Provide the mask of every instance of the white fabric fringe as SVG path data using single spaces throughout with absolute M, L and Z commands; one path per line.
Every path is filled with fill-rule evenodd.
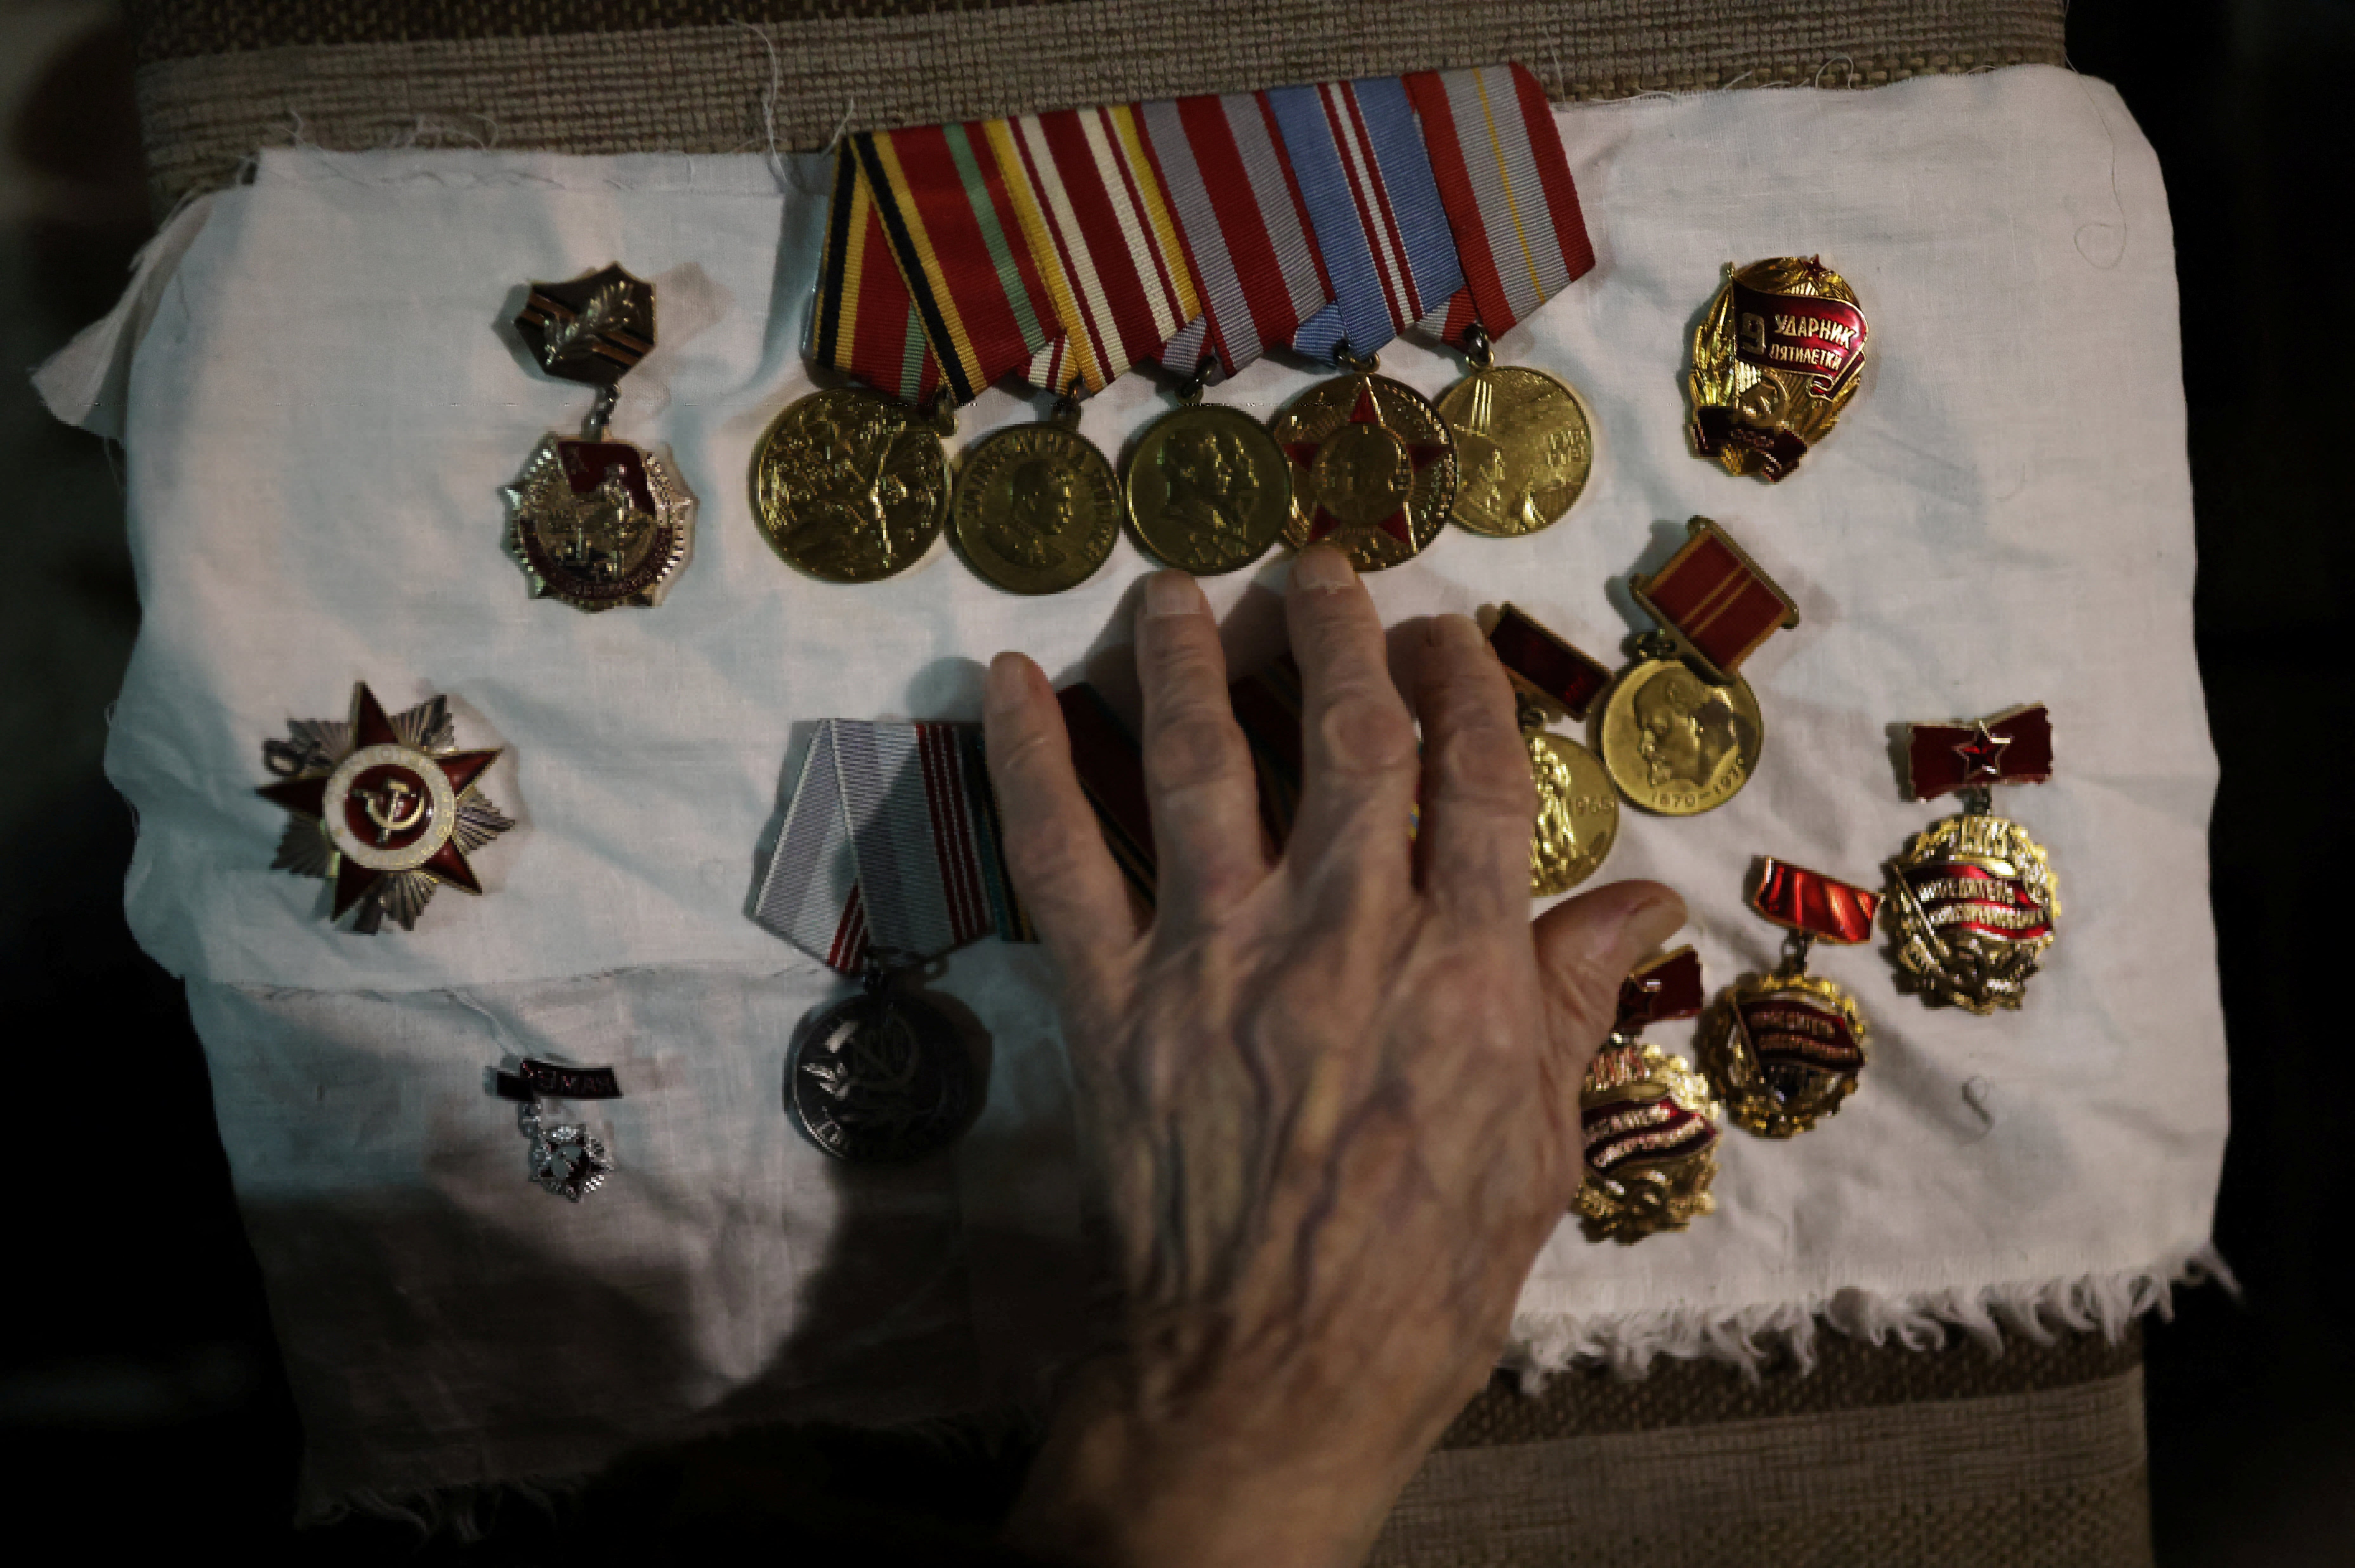
M 2062 1331 L 2100 1331 L 2115 1341 L 2134 1319 L 2150 1311 L 2171 1320 L 2173 1287 L 2213 1282 L 2238 1296 L 2239 1283 L 2211 1242 L 2141 1269 L 1891 1296 L 1853 1287 L 1796 1302 L 1757 1304 L 1733 1310 L 1672 1307 L 1643 1313 L 1587 1317 L 1525 1309 L 1515 1317 L 1503 1364 L 1521 1374 L 1525 1388 L 1535 1392 L 1549 1374 L 1574 1367 L 1605 1365 L 1623 1377 L 1642 1377 L 1654 1358 L 1706 1359 L 1737 1366 L 1753 1380 L 1771 1360 L 1787 1357 L 1803 1373 L 1814 1369 L 1818 1322 L 1878 1347 L 1891 1341 L 1908 1349 L 1936 1349 L 1956 1329 L 1994 1355 L 2002 1354 L 2005 1333 L 2048 1345 Z

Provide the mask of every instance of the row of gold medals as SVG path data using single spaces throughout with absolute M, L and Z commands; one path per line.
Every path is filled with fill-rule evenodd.
M 944 529 L 976 572 L 1007 592 L 1049 594 L 1082 584 L 1110 557 L 1124 520 L 1152 557 L 1199 576 L 1241 570 L 1282 539 L 1295 549 L 1329 542 L 1367 572 L 1409 560 L 1434 543 L 1447 521 L 1489 538 L 1527 536 L 1559 521 L 1583 491 L 1593 463 L 1592 426 L 1580 396 L 1543 370 L 1497 365 L 1476 325 L 1464 346 L 1470 371 L 1434 403 L 1342 347 L 1339 375 L 1308 389 L 1265 425 L 1235 408 L 1205 401 L 1207 358 L 1131 447 L 1120 472 L 1079 431 L 1079 403 L 1062 395 L 1048 420 L 996 431 L 970 448 L 952 482 L 943 440 L 954 416 L 857 387 L 820 390 L 788 406 L 757 443 L 750 482 L 755 518 L 783 560 L 826 582 L 875 582 L 917 564 Z M 1794 930 L 1778 970 L 1744 976 L 1709 1006 L 1698 1037 L 1702 1071 L 1640 1037 L 1645 1025 L 1702 1012 L 1699 960 L 1688 947 L 1648 963 L 1626 982 L 1615 1028 L 1589 1071 L 1581 1096 L 1588 1171 L 1575 1205 L 1590 1237 L 1631 1242 L 1712 1212 L 1718 1123 L 1727 1115 L 1757 1136 L 1790 1138 L 1838 1110 L 1869 1058 L 1867 1027 L 1853 995 L 1805 969 L 1815 932 Z M 653 287 L 613 267 L 566 284 L 537 284 L 519 326 L 548 373 L 600 386 L 598 406 L 579 440 L 550 436 L 514 489 L 510 545 L 536 591 L 588 610 L 656 603 L 687 560 L 693 504 L 661 448 L 642 449 L 607 434 L 616 384 L 654 340 Z M 1615 840 L 1620 795 L 1655 815 L 1690 816 L 1724 804 L 1753 773 L 1764 744 L 1764 717 L 1748 683 L 1665 635 L 1646 635 L 1591 712 L 1601 755 L 1551 728 L 1574 713 L 1516 676 L 1518 712 L 1540 798 L 1530 858 L 1533 896 L 1560 895 L 1595 874 Z M 2043 849 L 1971 789 L 1965 812 L 1934 824 L 1890 863 L 1885 899 L 1788 866 L 1779 873 L 1814 879 L 1886 915 L 1902 985 L 1978 1015 L 2018 1007 L 2059 912 L 2056 882 Z M 1760 453 L 1803 451 L 1828 433 L 1857 388 L 1854 376 L 1821 397 L 1806 377 L 1744 363 L 1731 301 L 1736 285 L 1859 304 L 1848 283 L 1815 258 L 1770 258 L 1728 273 L 1696 335 L 1689 389 L 1695 411 L 1737 437 L 1706 451 L 1733 474 L 1785 475 Z M 1731 747 L 1718 787 L 1660 786 L 1635 708 L 1636 696 L 1658 682 L 1688 686 L 1726 717 Z M 1936 928 L 1912 892 L 1908 874 L 1956 865 L 2009 881 L 2037 904 L 2048 935 L 1990 944 Z M 1757 1020 L 1785 1016 L 1819 1037 L 1761 1053 Z M 1514 617 L 1543 639 L 1560 640 L 1508 605 L 1486 618 Z M 1717 524 L 1693 519 L 1705 531 L 1756 571 Z

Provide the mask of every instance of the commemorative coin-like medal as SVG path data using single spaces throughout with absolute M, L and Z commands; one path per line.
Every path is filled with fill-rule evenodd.
M 1612 679 L 1611 671 L 1509 603 L 1499 608 L 1489 630 L 1489 641 L 1514 685 L 1517 713 L 1537 788 L 1538 808 L 1531 846 L 1531 896 L 1545 897 L 1566 892 L 1593 875 L 1607 857 L 1618 833 L 1619 798 L 1600 759 L 1584 746 L 1550 730 L 1554 720 L 1583 721 Z
M 1456 449 L 1460 478 L 1452 513 L 1455 523 L 1476 534 L 1508 538 L 1533 533 L 1559 520 L 1581 496 L 1590 475 L 1593 453 L 1592 428 L 1582 401 L 1571 387 L 1542 371 L 1525 366 L 1497 367 L 1486 333 L 1476 324 L 1462 336 L 1471 373 L 1443 394 L 1436 406 Z
M 1759 914 L 1790 931 L 1783 963 L 1772 975 L 1745 975 L 1721 996 L 1700 1031 L 1701 1063 L 1732 1119 L 1754 1135 L 1786 1139 L 1832 1115 L 1854 1090 L 1868 1059 L 1868 1029 L 1855 998 L 1837 984 L 1806 973 L 1806 958 L 1817 939 L 1851 945 L 1870 940 L 1879 894 L 1767 857 L 1751 902 Z
M 1051 594 L 1083 583 L 1109 558 L 1117 539 L 1122 510 L 1120 490 L 1109 461 L 1079 431 L 1079 404 L 1064 396 L 1049 420 L 1000 430 L 974 445 L 961 463 L 950 511 L 956 547 L 977 573 L 1008 592 Z
M 1689 432 L 1700 455 L 1713 457 L 1732 475 L 1756 474 L 1772 483 L 1794 472 L 1806 451 L 1827 434 L 1855 393 L 1866 355 L 1867 325 L 1854 292 L 1843 278 L 1812 256 L 1771 258 L 1737 269 L 1729 263 L 1723 282 L 1696 333 L 1689 387 L 1693 411 Z
M 1344 346 L 1336 357 L 1348 373 L 1316 384 L 1283 409 L 1271 422 L 1271 433 L 1292 464 L 1292 509 L 1283 537 L 1295 550 L 1323 542 L 1342 549 L 1360 572 L 1380 570 L 1407 560 L 1435 539 L 1450 515 L 1457 486 L 1457 455 L 1445 424 L 1431 403 L 1401 382 L 1378 375 L 1378 357 L 1357 357 Z
M 751 476 L 753 513 L 773 550 L 788 563 L 821 581 L 867 583 L 892 576 L 920 560 L 938 537 L 948 516 L 951 492 L 941 423 L 905 402 L 866 389 L 840 388 L 813 393 L 786 407 L 756 444 Z
M 1292 470 L 1288 458 L 1262 423 L 1235 408 L 1202 401 L 1205 374 L 1217 361 L 1206 358 L 1180 389 L 1180 407 L 1160 417 L 1138 437 L 1124 464 L 1122 488 L 1129 519 L 1140 543 L 1158 560 L 1198 576 L 1217 575 L 1243 568 L 1259 560 L 1282 535 L 1292 512 Z
M 838 1158 L 858 1163 L 897 1163 L 921 1158 L 953 1142 L 971 1121 L 978 1106 L 978 1074 L 957 1029 L 940 1009 L 895 984 L 887 967 L 871 968 L 863 991 L 805 1020 L 786 1060 L 784 1094 L 786 1108 L 795 1126 L 819 1148 Z
M 502 492 L 509 507 L 508 544 L 536 596 L 555 598 L 585 611 L 658 604 L 691 557 L 696 504 L 662 446 L 645 448 L 608 435 L 621 379 L 655 346 L 655 288 L 615 264 L 567 283 L 533 283 L 514 326 L 546 375 L 598 388 L 596 401 L 578 439 L 551 433 L 535 449 L 517 482 Z
M 1631 803 L 1648 812 L 1670 816 L 1693 816 L 1726 803 L 1753 777 L 1762 751 L 1765 727 L 1756 698 L 1737 669 L 1776 630 L 1796 627 L 1801 618 L 1795 603 L 1715 522 L 1699 516 L 1688 520 L 1688 539 L 1657 573 L 1629 575 L 1629 592 L 1661 625 L 1636 641 L 1637 659 L 1619 674 L 1599 719 L 1599 748 L 1612 780 Z
M 1584 1075 L 1580 1104 L 1584 1176 L 1573 1204 L 1588 1239 L 1631 1243 L 1658 1232 L 1684 1230 L 1694 1218 L 1713 1212 L 1719 1111 L 1706 1080 L 1687 1061 L 1638 1037 L 1648 1023 L 1692 1017 L 1700 1010 L 1704 995 L 1700 960 L 1689 945 L 1648 963 L 1627 976 L 1621 988 L 1614 1028 Z
M 257 792 L 291 814 L 272 867 L 332 882 L 331 923 L 357 911 L 353 930 L 374 934 L 388 914 L 410 931 L 438 887 L 451 885 L 478 895 L 484 889 L 467 857 L 515 826 L 479 791 L 479 779 L 501 754 L 500 749 L 460 751 L 443 697 L 389 717 L 365 684 L 355 687 L 351 717 L 346 720 L 315 720 L 290 721 L 289 738 L 264 742 L 263 763 L 279 780 Z
M 2053 764 L 2051 726 L 2046 707 L 2032 703 L 1977 720 L 1906 725 L 1907 795 L 1924 801 L 1953 791 L 1963 795 L 1965 809 L 1919 833 L 1890 865 L 1885 904 L 1901 976 L 1930 1001 L 1949 1003 L 1978 1015 L 2021 1006 L 2024 987 L 2052 943 L 2060 909 L 2057 882 L 2046 852 L 2020 826 L 1992 812 L 1992 785 L 2049 781 Z

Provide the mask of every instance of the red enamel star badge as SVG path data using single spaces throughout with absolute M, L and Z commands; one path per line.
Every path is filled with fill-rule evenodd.
M 2012 743 L 2010 737 L 1993 734 L 1985 720 L 1977 721 L 1972 732 L 1952 748 L 1965 764 L 1965 784 L 1999 781 L 2003 778 L 2002 757 L 2004 749 Z
M 1372 527 L 1412 549 L 1415 543 L 1406 505 L 1412 485 L 1394 484 L 1396 459 L 1402 453 L 1408 465 L 1408 477 L 1453 454 L 1447 443 L 1408 443 L 1384 425 L 1369 383 L 1361 385 L 1349 420 L 1319 441 L 1289 443 L 1284 450 L 1296 467 L 1314 472 L 1324 450 L 1341 441 L 1363 447 L 1373 459 L 1347 464 L 1359 481 L 1351 495 L 1340 498 L 1348 512 L 1365 515 L 1345 517 L 1335 512 L 1322 494 L 1309 519 L 1309 542 L 1320 542 L 1344 528 Z M 1380 437 L 1369 441 L 1365 434 L 1369 426 Z
M 389 718 L 364 683 L 356 687 L 350 720 L 293 720 L 288 740 L 264 742 L 264 764 L 281 779 L 257 792 L 293 815 L 272 867 L 333 881 L 332 922 L 357 910 L 354 930 L 373 934 L 388 913 L 409 930 L 438 886 L 447 883 L 478 894 L 484 890 L 466 857 L 515 825 L 478 791 L 478 780 L 501 753 L 499 750 L 457 751 L 445 699 L 438 698 Z

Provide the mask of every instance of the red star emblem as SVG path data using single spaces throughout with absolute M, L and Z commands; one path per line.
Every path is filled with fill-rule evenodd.
M 1406 442 L 1384 426 L 1369 384 L 1361 384 L 1358 400 L 1343 428 L 1352 425 L 1370 425 L 1391 435 L 1406 452 L 1412 469 L 1419 474 L 1426 465 L 1447 456 L 1451 449 L 1444 443 L 1418 443 Z M 1374 520 L 1372 525 L 1401 544 L 1413 547 L 1412 524 L 1403 503 L 1388 515 Z M 1320 542 L 1337 531 L 1351 526 L 1319 502 L 1309 520 L 1309 542 Z M 1294 442 L 1284 448 L 1295 467 L 1309 470 L 1326 443 L 1342 433 L 1337 430 L 1317 442 Z
M 1965 763 L 1965 784 L 1973 784 L 2001 780 L 2001 753 L 2011 742 L 2010 737 L 1995 735 L 1983 720 L 1974 726 L 1974 732 L 1953 748 Z
M 458 751 L 450 745 L 450 723 L 439 698 L 392 720 L 365 684 L 357 685 L 348 725 L 297 724 L 293 742 L 275 742 L 264 754 L 285 778 L 257 792 L 296 818 L 282 846 L 276 867 L 333 879 L 332 921 L 361 908 L 360 930 L 373 931 L 385 912 L 410 927 L 435 887 L 448 883 L 479 894 L 483 887 L 466 855 L 513 825 L 480 795 L 475 785 L 501 750 Z

